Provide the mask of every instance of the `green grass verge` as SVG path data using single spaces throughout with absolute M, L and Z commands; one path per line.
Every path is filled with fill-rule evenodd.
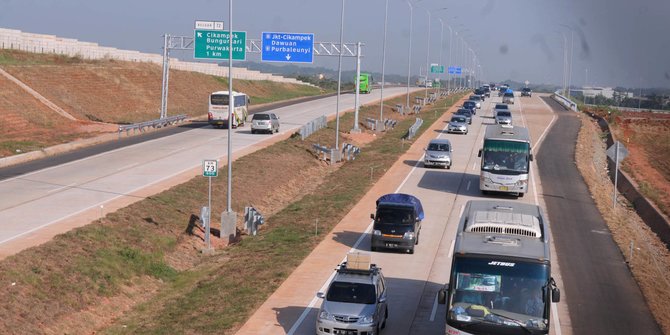
M 229 333 L 246 320 L 357 202 L 382 174 L 377 173 L 370 177 L 369 168 L 374 165 L 376 171 L 387 170 L 410 145 L 402 139 L 414 119 L 408 118 L 366 146 L 358 158 L 331 172 L 315 190 L 266 219 L 267 224 L 255 238 L 248 237 L 212 256 L 196 259 L 188 270 L 177 271 L 165 258 L 169 255 L 198 252 L 182 248 L 192 238 L 184 232 L 185 223 L 207 199 L 205 178 L 197 178 L 110 214 L 102 220 L 58 236 L 46 244 L 24 251 L 0 262 L 0 283 L 17 283 L 9 289 L 0 291 L 1 311 L 7 316 L 18 315 L 22 317 L 5 317 L 0 324 L 0 333 L 11 333 L 19 329 L 25 333 L 38 333 L 53 322 L 100 304 L 102 299 L 123 294 L 123 287 L 135 285 L 137 278 L 149 277 L 162 282 L 159 292 L 148 301 L 137 305 L 103 332 L 111 334 Z M 245 192 L 243 180 L 260 177 L 258 163 L 267 155 L 285 154 L 305 158 L 298 162 L 287 162 L 295 170 L 315 161 L 307 151 L 312 142 L 326 144 L 334 138 L 334 125 L 331 121 L 329 127 L 318 132 L 304 142 L 294 137 L 236 160 L 232 169 L 237 172 L 233 190 L 235 199 Z M 447 100 L 438 103 L 422 115 L 425 124 L 419 131 L 419 135 L 446 110 Z M 377 115 L 379 107 L 370 106 L 361 108 L 360 118 Z M 225 195 L 225 174 L 217 180 L 215 193 Z M 347 114 L 341 118 L 342 130 L 353 122 L 353 114 Z M 234 209 L 239 213 L 245 204 L 234 200 Z M 314 221 L 319 218 L 319 235 L 314 234 Z M 223 210 L 214 206 L 214 214 Z

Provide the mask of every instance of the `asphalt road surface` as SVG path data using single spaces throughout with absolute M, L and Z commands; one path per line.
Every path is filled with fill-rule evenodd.
M 315 294 L 326 289 L 334 269 L 350 250 L 370 252 L 370 213 L 374 212 L 374 202 L 379 195 L 392 192 L 410 193 L 421 199 L 426 214 L 422 226 L 419 243 L 414 254 L 399 252 L 372 252 L 372 261 L 382 267 L 388 286 L 389 317 L 385 334 L 445 334 L 445 305 L 438 305 L 436 299 L 438 290 L 448 281 L 455 233 L 464 203 L 471 199 L 494 198 L 538 204 L 540 201 L 534 175 L 526 197 L 517 199 L 511 195 L 483 196 L 479 190 L 479 170 L 480 160 L 477 155 L 483 141 L 485 126 L 494 123 L 491 106 L 501 98 L 487 99 L 474 118 L 467 135 L 446 134 L 446 123 L 442 122 L 437 129 L 429 129 L 404 156 L 347 215 L 340 223 L 264 304 L 256 312 L 237 334 L 313 334 L 320 301 Z M 538 97 L 520 99 L 511 107 L 515 124 L 529 127 L 533 143 L 537 143 L 554 119 L 553 111 Z M 423 150 L 429 139 L 436 137 L 451 139 L 454 150 L 452 154 L 454 162 L 450 170 L 425 168 L 421 162 Z
M 22 241 L 38 244 L 33 239 L 45 239 L 34 234 L 52 235 L 69 230 L 74 226 L 86 224 L 111 210 L 118 208 L 197 175 L 203 159 L 227 160 L 227 131 L 210 127 L 202 127 L 174 133 L 169 136 L 159 137 L 91 155 L 86 155 L 82 158 L 17 176 L 0 181 L 0 235 L 0 256 L 6 256 L 26 246 Z M 251 135 L 248 125 L 234 131 L 233 150 L 236 154 L 266 145 L 275 139 L 288 136 L 304 124 L 322 115 L 334 115 L 336 97 L 326 98 L 275 109 L 281 119 L 280 134 L 272 135 Z M 340 111 L 353 108 L 353 93 L 341 96 Z M 379 99 L 380 94 L 378 90 L 370 94 L 360 96 L 362 105 Z M 385 91 L 385 97 L 405 94 L 406 88 L 390 88 Z
M 633 278 L 618 247 L 613 240 L 609 230 L 595 205 L 587 188 L 574 162 L 575 145 L 580 127 L 580 121 L 576 113 L 566 110 L 551 99 L 547 99 L 547 103 L 553 108 L 558 118 L 537 155 L 540 176 L 543 182 L 545 199 L 548 215 L 551 220 L 555 246 L 560 259 L 564 285 L 563 292 L 567 299 L 572 327 L 575 334 L 661 334 L 661 331 L 649 309 L 636 282 Z

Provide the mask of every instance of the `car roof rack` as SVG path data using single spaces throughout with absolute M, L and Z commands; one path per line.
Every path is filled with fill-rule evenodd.
M 371 263 L 371 259 L 370 254 L 366 253 L 354 252 L 356 253 L 348 253 L 347 257 L 345 262 L 341 263 L 337 270 L 338 273 L 347 274 L 374 275 L 378 275 L 380 269 L 375 264 Z

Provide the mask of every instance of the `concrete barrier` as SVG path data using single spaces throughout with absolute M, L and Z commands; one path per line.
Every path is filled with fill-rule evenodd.
M 0 48 L 17 50 L 35 53 L 47 53 L 58 54 L 90 60 L 99 59 L 113 59 L 123 61 L 152 63 L 162 65 L 163 61 L 162 55 L 146 53 L 132 50 L 123 50 L 110 47 L 101 46 L 96 43 L 79 41 L 75 39 L 65 38 L 52 35 L 29 33 L 18 30 L 0 28 Z M 189 62 L 179 60 L 175 58 L 170 58 L 170 69 L 195 72 L 222 77 L 228 77 L 228 68 L 219 66 L 213 63 Z M 247 80 L 266 80 L 276 82 L 315 86 L 308 83 L 302 82 L 292 78 L 287 78 L 244 68 L 234 67 L 233 78 Z

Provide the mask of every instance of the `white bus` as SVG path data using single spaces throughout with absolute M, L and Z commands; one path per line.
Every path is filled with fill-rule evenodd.
M 229 91 L 218 91 L 212 93 L 209 98 L 208 119 L 209 124 L 215 127 L 228 128 L 229 95 Z M 244 124 L 248 115 L 249 98 L 246 94 L 238 92 L 233 92 L 234 101 L 232 128 L 236 128 Z
M 494 191 L 499 192 L 514 193 L 521 197 L 528 191 L 528 186 L 530 162 L 533 158 L 528 129 L 521 127 L 502 125 L 489 125 L 486 130 L 483 147 L 478 153 L 481 158 L 480 189 L 484 194 Z
M 560 291 L 551 275 L 550 230 L 542 210 L 538 206 L 510 201 L 482 200 L 466 202 L 457 230 L 449 281 L 439 293 L 438 301 L 446 305 L 446 335 L 492 334 L 549 334 L 552 303 L 560 302 Z

